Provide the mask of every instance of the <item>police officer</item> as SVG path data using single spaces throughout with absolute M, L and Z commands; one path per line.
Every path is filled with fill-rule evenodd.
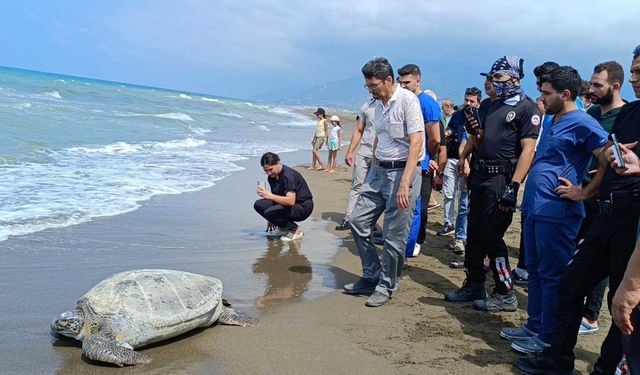
M 537 104 L 523 92 L 519 82 L 523 77 L 523 59 L 511 54 L 500 58 L 494 63 L 489 74 L 498 99 L 490 107 L 484 121 L 478 121 L 477 112 L 467 111 L 470 138 L 460 157 L 458 172 L 462 173 L 464 159 L 475 149 L 471 173 L 467 244 L 465 250 L 465 266 L 467 270 L 467 279 L 463 287 L 445 295 L 445 299 L 452 302 L 473 301 L 474 309 L 491 312 L 500 311 L 515 311 L 519 305 L 513 292 L 506 244 L 503 239 L 504 234 L 511 223 L 516 206 L 518 190 L 528 171 L 532 161 L 541 118 Z M 484 285 L 485 278 L 484 259 L 487 255 L 490 260 L 490 267 L 493 274 L 495 289 L 491 295 L 486 296 Z

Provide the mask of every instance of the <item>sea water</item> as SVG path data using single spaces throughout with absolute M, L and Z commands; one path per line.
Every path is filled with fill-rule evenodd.
M 207 95 L 9 68 L 0 68 L 0 242 L 14 236 L 83 223 L 97 217 L 117 215 L 135 210 L 145 201 L 158 194 L 178 194 L 210 187 L 236 170 L 242 169 L 235 162 L 270 151 L 278 153 L 308 148 L 315 122 L 297 109 Z

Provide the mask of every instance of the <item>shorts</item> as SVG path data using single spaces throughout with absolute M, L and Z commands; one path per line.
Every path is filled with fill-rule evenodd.
M 331 139 L 330 139 L 328 144 L 327 146 L 328 150 L 332 151 L 336 151 L 340 148 L 337 140 Z
M 324 137 L 314 137 L 312 144 L 314 150 L 320 150 L 322 147 L 324 143 L 325 139 Z

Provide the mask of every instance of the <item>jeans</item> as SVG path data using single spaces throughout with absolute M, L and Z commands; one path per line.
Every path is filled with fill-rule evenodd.
M 419 167 L 415 173 L 409 186 L 409 207 L 404 211 L 397 206 L 396 196 L 404 169 L 386 169 L 374 164 L 368 173 L 350 219 L 352 234 L 360 256 L 363 270 L 363 279 L 378 280 L 377 291 L 390 297 L 398 288 L 399 278 L 403 268 L 405 251 L 417 199 L 420 189 L 421 181 Z M 372 228 L 384 211 L 383 234 L 384 241 L 382 257 L 378 256 L 372 237 Z
M 349 221 L 359 195 L 359 192 L 365 180 L 365 178 L 371 166 L 371 158 L 362 156 L 358 154 L 355 155 L 354 161 L 352 177 L 352 184 L 350 189 L 348 202 L 347 209 L 345 215 L 345 220 Z
M 526 326 L 529 330 L 539 333 L 539 339 L 548 343 L 556 329 L 558 308 L 560 301 L 557 290 L 559 281 L 575 248 L 575 238 L 582 218 L 576 215 L 563 217 L 561 223 L 541 220 L 525 216 L 524 229 L 524 238 L 526 265 L 528 273 L 528 321 Z
M 444 207 L 444 225 L 451 225 L 454 223 L 455 209 L 455 194 L 459 192 L 459 196 L 458 214 L 455 223 L 456 231 L 456 239 L 462 240 L 466 240 L 467 220 L 467 208 L 468 204 L 467 183 L 465 176 L 458 176 L 456 168 L 459 159 L 448 159 L 444 173 L 443 179 Z

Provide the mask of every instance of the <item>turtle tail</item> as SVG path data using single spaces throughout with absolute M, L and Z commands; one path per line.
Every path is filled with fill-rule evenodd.
M 218 323 L 227 325 L 246 326 L 252 326 L 257 324 L 258 320 L 247 315 L 232 308 L 228 307 L 223 307 L 222 312 L 218 319 Z
M 122 367 L 122 366 L 127 365 L 146 364 L 151 362 L 151 358 L 145 354 L 134 351 L 134 350 L 121 345 L 109 337 L 102 335 L 91 335 L 83 340 L 83 349 L 86 356 L 92 360 L 112 363 Z

